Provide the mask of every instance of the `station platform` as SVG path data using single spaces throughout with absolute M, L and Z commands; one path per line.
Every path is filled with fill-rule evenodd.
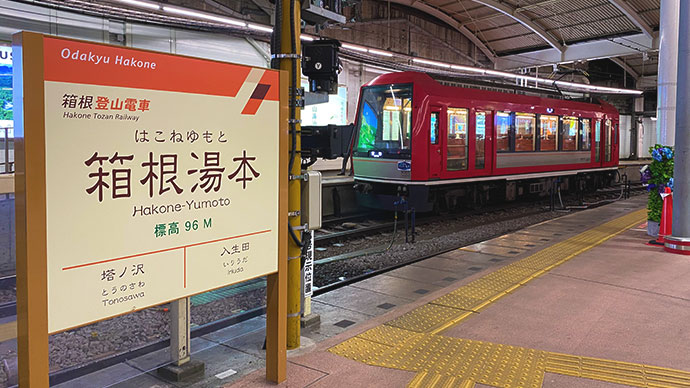
M 302 330 L 302 348 L 288 352 L 287 381 L 277 386 L 289 387 L 570 387 L 690 387 L 690 325 L 690 315 L 690 259 L 664 252 L 660 247 L 647 246 L 645 196 L 638 197 L 559 217 L 488 241 L 451 251 L 315 297 L 311 309 L 322 318 L 319 326 Z M 276 386 L 265 381 L 263 344 L 265 320 L 263 316 L 192 339 L 192 358 L 206 363 L 206 375 L 191 381 L 172 383 L 162 380 L 154 370 L 167 362 L 167 349 L 124 362 L 58 386 L 63 387 L 230 387 L 235 388 Z
M 690 353 L 686 352 L 690 337 L 690 282 L 690 259 L 664 252 L 661 248 L 645 245 L 649 239 L 644 228 L 646 215 L 644 198 L 639 197 L 548 221 L 505 236 L 437 256 L 315 298 L 314 310 L 322 316 L 321 328 L 304 334 L 303 342 L 323 340 L 289 355 L 288 379 L 281 387 L 570 387 L 690 387 Z M 269 386 L 261 369 L 225 386 L 236 388 Z M 336 327 L 346 328 L 340 333 L 324 340 Z

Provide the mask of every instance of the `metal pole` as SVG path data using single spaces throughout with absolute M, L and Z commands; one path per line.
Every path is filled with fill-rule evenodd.
M 656 126 L 656 143 L 668 145 L 674 145 L 674 133 L 676 114 L 676 97 L 678 66 L 679 6 L 684 1 L 674 0 L 661 0 L 660 17 L 659 46 L 658 89 L 657 119 Z
M 674 199 L 672 231 L 672 237 L 690 238 L 690 103 L 690 57 L 690 39 L 686 39 L 690 33 L 690 2 L 680 0 L 679 35 L 684 38 L 678 40 L 678 80 L 676 120 L 674 168 Z
M 295 349 L 300 347 L 301 295 L 301 249 L 291 236 L 288 236 L 288 267 L 287 324 L 287 349 Z M 300 35 L 301 21 L 300 2 L 296 0 L 282 0 L 282 11 L 281 53 L 288 54 L 297 54 L 301 52 Z M 288 184 L 288 212 L 292 215 L 289 219 L 289 224 L 299 239 L 299 228 L 301 221 L 299 214 L 301 207 L 301 181 L 297 179 L 291 179 Z M 289 174 L 293 177 L 301 176 L 301 162 L 300 153 L 301 145 L 299 120 L 301 116 L 299 107 L 294 107 L 294 121 L 290 126 L 290 130 L 288 146 L 290 151 L 294 148 L 294 160 Z M 290 86 L 290 104 L 295 105 L 296 89 L 300 87 L 301 75 L 300 59 L 285 58 L 280 60 L 280 69 L 287 72 Z M 291 31 L 294 26 L 294 41 Z M 291 21 L 291 13 L 294 18 Z M 295 80 L 296 85 L 292 85 Z
M 638 133 L 637 118 L 635 102 L 635 97 L 631 98 L 632 104 L 631 124 L 630 135 L 630 149 L 629 158 L 633 160 L 638 160 L 638 153 L 637 149 L 638 141 Z
M 9 173 L 10 172 L 9 165 L 9 154 L 8 133 L 8 128 L 5 128 L 3 132 L 4 132 L 4 141 L 5 161 L 4 159 L 5 165 L 5 173 Z

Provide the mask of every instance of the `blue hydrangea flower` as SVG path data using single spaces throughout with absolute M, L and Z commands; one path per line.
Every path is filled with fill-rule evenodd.
M 652 190 L 657 187 L 656 184 L 652 183 L 651 183 L 647 186 L 647 190 L 648 192 Z
M 662 148 L 663 155 L 667 158 L 665 159 L 669 159 L 669 160 L 673 158 L 673 152 L 669 147 L 666 147 Z
M 672 190 L 674 189 L 674 178 L 670 178 L 669 182 L 668 182 L 667 186 Z
M 657 161 L 661 162 L 663 157 L 662 156 L 658 149 L 656 149 L 652 151 L 652 157 Z

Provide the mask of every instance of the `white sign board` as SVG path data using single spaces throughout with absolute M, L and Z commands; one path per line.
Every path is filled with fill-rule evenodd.
M 304 297 L 311 297 L 313 293 L 313 286 L 314 264 L 314 232 L 313 229 L 310 233 L 309 246 L 306 256 L 303 270 L 304 274 Z
M 0 65 L 12 65 L 12 50 L 11 46 L 8 45 L 6 46 L 1 43 L 0 44 Z
M 49 333 L 55 332 L 254 278 L 277 271 L 278 235 L 279 75 L 277 71 L 101 45 L 44 37 L 45 143 Z

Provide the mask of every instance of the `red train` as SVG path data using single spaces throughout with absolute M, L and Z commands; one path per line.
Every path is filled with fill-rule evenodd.
M 417 211 L 428 211 L 445 207 L 450 208 L 470 202 L 483 202 L 490 197 L 501 196 L 510 200 L 522 195 L 546 193 L 554 180 L 558 180 L 564 189 L 573 184 L 599 186 L 614 176 L 618 165 L 618 111 L 605 101 L 595 104 L 441 85 L 427 74 L 414 72 L 383 74 L 361 88 L 356 124 L 357 132 L 353 149 L 353 161 L 358 198 L 364 206 L 392 209 L 394 202 L 403 194 Z

